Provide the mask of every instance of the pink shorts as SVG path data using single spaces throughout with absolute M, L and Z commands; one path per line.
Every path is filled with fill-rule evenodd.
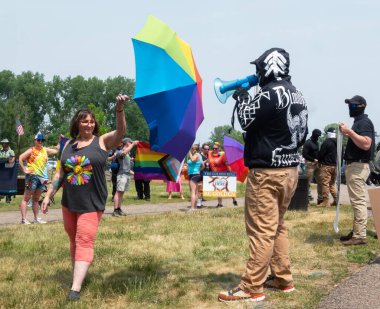
M 71 257 L 73 261 L 83 261 L 91 263 L 93 261 L 94 253 L 94 244 L 98 227 L 103 213 L 102 211 L 95 212 L 81 213 L 71 212 L 67 207 L 62 207 L 63 218 L 64 226 L 65 230 L 69 237 L 70 241 L 70 249 Z

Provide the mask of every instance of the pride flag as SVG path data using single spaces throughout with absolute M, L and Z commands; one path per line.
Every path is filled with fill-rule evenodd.
M 140 142 L 137 145 L 135 161 L 134 166 L 134 178 L 141 180 L 164 180 L 177 181 L 180 174 L 181 168 L 181 162 L 169 155 L 164 153 L 154 151 L 150 149 L 150 143 Z
M 231 168 L 231 170 L 237 174 L 237 180 L 243 183 L 248 175 L 249 170 L 244 164 L 244 146 L 236 140 L 227 136 L 224 136 L 224 140 L 223 147 L 224 147 L 228 162 Z

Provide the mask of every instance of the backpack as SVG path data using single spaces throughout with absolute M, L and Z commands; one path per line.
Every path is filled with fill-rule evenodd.
M 112 172 L 117 173 L 119 171 L 120 165 L 117 158 L 114 158 L 111 163 L 111 164 L 110 168 Z

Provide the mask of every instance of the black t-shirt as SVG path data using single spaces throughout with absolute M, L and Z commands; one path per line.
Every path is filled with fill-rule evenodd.
M 335 138 L 327 138 L 322 144 L 319 153 L 318 158 L 318 162 L 324 165 L 333 166 L 337 165 L 336 164 L 337 154 L 337 143 Z
M 108 152 L 100 148 L 99 141 L 99 137 L 95 136 L 91 144 L 82 148 L 72 147 L 76 140 L 71 140 L 64 150 L 61 157 L 61 162 L 64 172 L 64 182 L 61 205 L 67 207 L 70 211 L 75 212 L 82 213 L 100 211 L 104 211 L 107 197 L 107 190 L 105 172 L 105 168 Z
M 375 137 L 374 126 L 372 122 L 365 113 L 355 118 L 352 128 L 353 131 L 362 136 L 367 136 L 372 139 L 372 143 L 370 149 L 366 150 L 361 149 L 355 145 L 355 144 L 350 138 L 348 141 L 345 152 L 344 159 L 349 161 L 364 160 L 368 160 L 368 161 L 372 160 L 374 152 L 375 141 Z
M 306 161 L 314 162 L 315 159 L 318 159 L 318 152 L 319 152 L 318 148 L 318 144 L 311 139 L 308 139 L 305 143 L 303 147 L 302 155 Z
M 203 171 L 210 171 L 211 169 L 210 170 L 210 165 L 208 161 L 206 162 L 204 161 L 208 160 L 208 157 L 206 156 L 202 153 L 201 154 L 202 160 L 204 163 L 204 167 Z

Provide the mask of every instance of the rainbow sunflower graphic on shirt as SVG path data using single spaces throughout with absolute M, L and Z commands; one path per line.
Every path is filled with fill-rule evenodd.
M 84 156 L 75 155 L 67 159 L 64 165 L 64 168 L 67 173 L 67 180 L 70 184 L 75 185 L 83 185 L 89 182 L 89 181 L 92 176 L 92 168 L 90 160 Z

